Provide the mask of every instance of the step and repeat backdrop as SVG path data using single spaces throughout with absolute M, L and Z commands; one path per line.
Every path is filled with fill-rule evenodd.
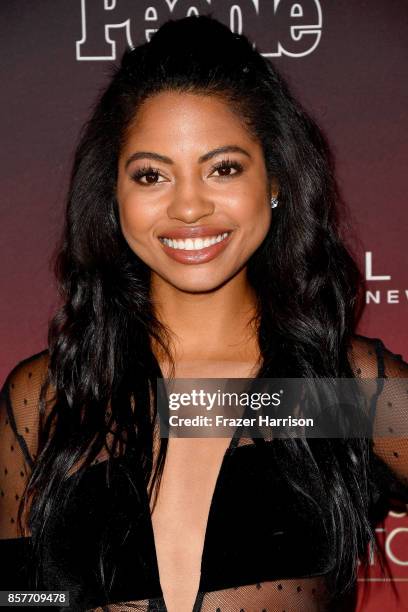
M 340 190 L 349 210 L 351 225 L 350 244 L 365 278 L 365 308 L 358 331 L 364 335 L 381 338 L 390 349 L 408 359 L 408 296 L 407 253 L 408 205 L 406 173 L 408 158 L 408 76 L 408 3 L 404 0 L 301 0 L 188 0 L 2 0 L 0 7 L 2 95 L 0 105 L 2 127 L 1 200 L 2 256 L 0 265 L 2 290 L 1 313 L 1 379 L 20 360 L 46 347 L 47 323 L 58 302 L 49 262 L 62 226 L 63 208 L 73 154 L 80 129 L 126 46 L 134 46 L 149 39 L 162 22 L 192 14 L 211 14 L 237 31 L 248 35 L 260 51 L 280 68 L 296 95 L 326 133 L 335 154 Z M 360 578 L 360 610 L 408 610 L 408 522 L 405 512 L 391 513 L 377 532 L 388 558 L 392 579 L 382 577 L 376 555 L 372 555 L 370 576 Z

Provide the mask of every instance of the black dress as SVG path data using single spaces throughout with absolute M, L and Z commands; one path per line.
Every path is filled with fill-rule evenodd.
M 262 440 L 262 444 L 249 438 L 233 438 L 225 454 L 216 483 L 207 523 L 201 566 L 201 579 L 193 612 L 310 612 L 354 609 L 355 591 L 337 600 L 332 597 L 329 579 L 336 567 L 332 549 L 325 540 L 318 515 L 296 495 L 274 467 L 275 442 Z M 70 606 L 60 610 L 137 611 L 166 611 L 160 584 L 156 552 L 147 494 L 140 468 L 130 447 L 122 457 L 94 462 L 84 473 L 68 502 L 63 516 L 55 516 L 47 527 L 42 588 L 51 591 L 70 591 Z M 38 426 L 38 400 L 40 386 L 45 374 L 48 352 L 44 351 L 18 364 L 9 375 L 3 388 L 0 415 L 0 552 L 3 561 L 0 576 L 0 590 L 29 590 L 33 585 L 33 566 L 31 560 L 31 537 L 18 537 L 16 517 L 17 507 L 32 465 Z M 377 410 L 376 422 L 391 429 L 406 425 L 408 400 L 408 365 L 400 356 L 388 351 L 380 340 L 356 336 L 352 356 L 355 375 L 364 378 L 378 378 L 375 391 Z M 408 443 L 405 437 L 379 437 L 374 440 L 374 472 L 376 476 L 370 519 L 373 525 L 386 515 L 392 502 L 408 503 Z M 101 587 L 98 560 L 101 551 L 106 552 L 104 569 L 105 589 Z M 391 390 L 382 389 L 381 380 L 385 377 L 393 380 Z

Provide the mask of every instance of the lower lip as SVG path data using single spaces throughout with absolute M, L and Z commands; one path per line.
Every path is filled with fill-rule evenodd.
M 204 248 L 195 250 L 176 249 L 171 247 L 160 241 L 159 241 L 165 253 L 175 261 L 185 264 L 196 264 L 205 263 L 217 257 L 226 247 L 232 235 L 232 231 L 227 237 L 219 242 Z

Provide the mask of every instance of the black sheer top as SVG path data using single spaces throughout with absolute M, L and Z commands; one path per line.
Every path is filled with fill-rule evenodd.
M 354 592 L 340 599 L 333 599 L 328 580 L 335 568 L 332 550 L 325 542 L 319 520 L 299 500 L 274 467 L 274 441 L 259 445 L 250 438 L 233 438 L 223 458 L 216 483 L 208 517 L 201 563 L 201 578 L 193 612 L 310 612 L 354 609 Z M 115 469 L 108 471 L 108 458 L 101 456 L 87 469 L 66 506 L 64 516 L 55 516 L 47 529 L 44 557 L 45 574 L 41 588 L 51 591 L 70 591 L 70 607 L 62 610 L 166 612 L 159 576 L 149 503 L 140 468 L 130 448 L 122 457 L 114 458 Z M 0 410 L 0 554 L 3 561 L 0 576 L 0 590 L 28 590 L 33 587 L 33 566 L 31 560 L 31 537 L 22 537 L 17 528 L 17 508 L 36 455 L 39 392 L 47 370 L 48 352 L 44 351 L 19 363 L 8 376 L 2 390 Z M 373 525 L 382 519 L 393 505 L 408 503 L 408 443 L 406 438 L 393 435 L 401 424 L 406 427 L 408 412 L 408 365 L 401 357 L 386 349 L 381 340 L 356 336 L 350 349 L 350 360 L 356 377 L 378 379 L 373 393 L 376 403 L 375 427 L 383 433 L 374 438 L 374 474 L 377 474 L 370 517 Z M 102 549 L 110 550 L 105 572 L 107 591 L 100 588 L 98 560 Z M 383 377 L 393 380 L 391 386 L 381 387 Z

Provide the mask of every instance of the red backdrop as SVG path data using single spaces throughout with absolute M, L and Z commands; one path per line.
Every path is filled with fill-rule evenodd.
M 367 280 L 366 307 L 358 332 L 382 338 L 387 346 L 407 359 L 407 320 L 408 291 L 405 235 L 408 223 L 405 170 L 408 157 L 407 125 L 408 85 L 406 70 L 408 55 L 408 7 L 406 0 L 328 1 L 246 0 L 237 1 L 133 0 L 44 0 L 40 2 L 1 0 L 0 15 L 2 20 L 1 63 L 3 94 L 0 104 L 2 125 L 1 206 L 2 247 L 1 274 L 3 297 L 1 304 L 1 378 L 21 359 L 46 347 L 47 323 L 57 303 L 53 278 L 48 263 L 60 229 L 68 174 L 80 126 L 88 115 L 95 96 L 108 79 L 114 60 L 119 58 L 127 43 L 135 45 L 145 40 L 165 19 L 183 17 L 189 12 L 212 13 L 237 32 L 243 31 L 253 39 L 259 50 L 272 59 L 287 77 L 294 91 L 322 127 L 331 142 L 336 157 L 339 182 L 358 238 L 350 243 Z M 382 533 L 394 580 L 392 584 L 380 577 L 375 557 L 369 581 L 359 583 L 372 591 L 360 608 L 366 610 L 408 610 L 408 518 L 389 516 Z M 393 595 L 393 583 L 402 595 L 399 604 Z

